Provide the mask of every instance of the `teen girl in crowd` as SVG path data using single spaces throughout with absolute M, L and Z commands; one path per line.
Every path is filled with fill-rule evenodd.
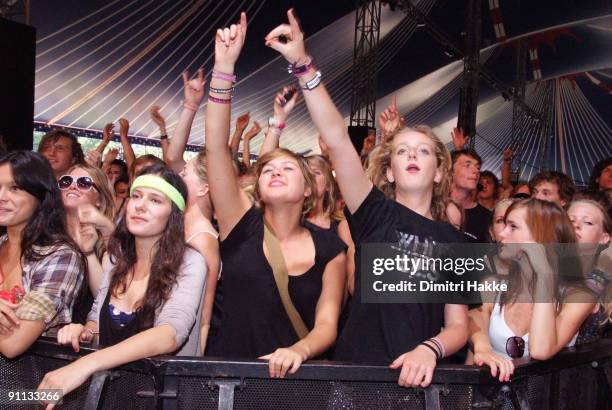
M 310 231 L 302 226 L 302 218 L 308 214 L 316 199 L 316 189 L 314 179 L 305 160 L 287 150 L 277 149 L 261 156 L 256 165 L 257 180 L 254 193 L 257 206 L 253 206 L 245 193 L 240 189 L 237 177 L 233 170 L 231 156 L 227 146 L 230 130 L 231 89 L 235 81 L 234 68 L 244 42 L 246 31 L 246 15 L 242 12 L 240 23 L 217 31 L 215 42 L 215 61 L 206 116 L 206 145 L 210 190 L 220 229 L 223 270 L 223 316 L 218 336 L 210 340 L 209 356 L 252 358 L 260 357 L 269 360 L 270 377 L 284 377 L 288 370 L 293 374 L 305 360 L 322 355 L 330 348 L 336 339 L 337 325 L 345 283 L 345 246 L 337 236 L 324 232 Z
M 144 170 L 143 174 L 135 179 L 130 189 L 131 194 L 124 217 L 111 237 L 108 248 L 112 266 L 107 266 L 104 279 L 86 325 L 71 324 L 61 329 L 57 336 L 59 344 L 71 344 L 77 352 L 80 342 L 91 342 L 94 335 L 99 333 L 99 343 L 108 347 L 85 356 L 66 366 L 46 374 L 38 389 L 62 389 L 65 395 L 84 383 L 94 372 L 112 368 L 136 360 L 161 354 L 196 355 L 200 354 L 198 321 L 205 278 L 201 272 L 204 261 L 202 255 L 185 245 L 183 217 L 187 195 L 185 185 L 178 175 L 161 166 L 153 166 Z
M 317 200 L 306 220 L 305 226 L 310 229 L 316 229 L 329 231 L 334 233 L 339 236 L 348 247 L 347 252 L 347 264 L 346 268 L 347 278 L 347 291 L 351 296 L 354 292 L 354 276 L 355 266 L 354 257 L 355 251 L 348 224 L 343 215 L 341 210 L 337 209 L 337 199 L 339 195 L 339 188 L 333 175 L 331 164 L 323 156 L 317 155 L 307 157 L 308 164 L 315 177 L 317 192 Z
M 559 256 L 544 248 L 543 244 L 571 244 L 577 242 L 572 224 L 563 209 L 557 204 L 536 199 L 528 199 L 513 203 L 506 212 L 504 229 L 497 236 L 502 245 L 500 257 L 514 260 L 513 266 L 508 277 L 509 290 L 498 295 L 494 303 L 484 303 L 480 308 L 470 311 L 470 339 L 474 354 L 473 364 L 490 366 L 492 376 L 507 382 L 514 369 L 511 358 L 530 356 L 535 359 L 545 360 L 553 356 L 563 348 L 574 344 L 579 328 L 595 307 L 595 303 L 586 289 L 563 284 L 559 270 Z
M 106 251 L 107 242 L 115 228 L 114 221 L 114 200 L 104 173 L 98 168 L 85 164 L 72 167 L 65 175 L 58 178 L 58 185 L 62 194 L 62 199 L 66 213 L 66 225 L 68 233 L 79 246 L 81 251 L 86 255 L 88 264 L 88 276 L 89 288 L 93 296 L 97 295 L 102 277 L 102 258 Z
M 291 9 L 288 13 L 289 23 L 278 26 L 266 38 L 266 44 L 281 53 L 297 70 L 305 99 L 313 121 L 328 147 L 331 160 L 350 216 L 348 220 L 357 251 L 356 260 L 360 260 L 361 244 L 372 242 L 398 243 L 398 235 L 409 235 L 420 244 L 435 242 L 463 242 L 462 235 L 450 225 L 437 220 L 444 219 L 449 188 L 450 155 L 444 145 L 427 127 L 406 128 L 392 134 L 371 155 L 369 172 L 375 182 L 375 187 L 363 171 L 359 157 L 351 143 L 344 121 L 321 82 L 321 74 L 314 69 L 312 61 L 304 49 L 304 37 Z M 399 380 L 401 386 L 424 386 L 430 385 L 437 358 L 450 355 L 459 350 L 467 341 L 467 307 L 463 305 L 425 304 L 360 304 L 362 290 L 360 276 L 365 273 L 357 263 L 355 283 L 355 303 L 351 304 L 348 320 L 336 344 L 334 359 L 353 362 L 390 363 L 391 368 L 402 368 Z
M 315 178 L 317 199 L 312 209 L 305 220 L 305 226 L 309 229 L 328 231 L 338 235 L 348 247 L 347 254 L 347 284 L 348 292 L 352 295 L 354 288 L 354 245 L 351 238 L 349 228 L 340 208 L 338 209 L 339 188 L 333 174 L 331 164 L 323 155 L 312 155 L 305 158 Z M 268 123 L 279 125 L 275 127 L 269 127 L 260 151 L 260 156 L 279 147 L 281 132 L 285 128 L 287 118 L 295 106 L 299 95 L 294 87 L 284 87 L 275 97 L 273 108 L 273 115 Z
M 205 85 L 204 72 L 201 68 L 197 73 L 196 77 L 190 80 L 188 71 L 183 73 L 184 99 L 183 109 L 171 140 L 168 146 L 165 158 L 170 168 L 179 173 L 186 185 L 188 193 L 185 215 L 185 239 L 187 243 L 203 255 L 206 261 L 207 269 L 206 287 L 202 311 L 200 341 L 202 352 L 206 351 L 207 339 L 210 328 L 213 307 L 220 269 L 218 234 L 211 221 L 214 213 L 210 195 L 208 180 L 206 155 L 205 151 L 201 151 L 198 155 L 186 163 L 183 159 L 183 154 L 190 132 L 194 118 L 203 98 Z
M 0 226 L 7 233 L 0 237 L 0 290 L 14 293 L 13 301 L 0 299 L 0 353 L 6 357 L 12 358 L 24 352 L 40 335 L 54 335 L 59 327 L 72 321 L 72 310 L 83 281 L 86 263 L 78 247 L 66 232 L 66 220 L 60 192 L 52 170 L 47 161 L 38 154 L 26 151 L 17 151 L 6 155 L 0 159 Z M 21 294 L 16 287 L 22 288 L 25 294 Z
M 601 302 L 593 310 L 580 329 L 577 344 L 589 343 L 599 339 L 604 325 L 610 317 L 610 308 L 612 304 L 607 303 L 610 299 L 610 268 L 600 269 L 596 268 L 604 262 L 607 253 L 611 253 L 609 245 L 612 232 L 612 222 L 609 215 L 600 203 L 589 199 L 580 199 L 572 202 L 568 210 L 568 216 L 573 225 L 583 258 L 584 270 L 586 274 L 586 283 L 593 292 L 598 295 Z

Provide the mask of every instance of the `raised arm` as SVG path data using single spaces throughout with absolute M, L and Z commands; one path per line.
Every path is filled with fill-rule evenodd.
M 230 28 L 218 29 L 215 38 L 215 64 L 210 87 L 209 102 L 207 106 L 205 129 L 208 173 L 211 196 L 219 224 L 221 240 L 225 238 L 246 212 L 250 208 L 251 204 L 246 194 L 240 189 L 237 177 L 234 172 L 230 151 L 227 145 L 230 129 L 231 99 L 228 94 L 222 91 L 230 89 L 233 85 L 234 68 L 245 40 L 247 26 L 246 13 L 241 13 L 240 24 L 233 24 Z
M 114 125 L 113 123 L 107 123 L 103 130 L 103 136 L 101 141 L 95 149 L 90 150 L 86 153 L 85 160 L 88 164 L 92 166 L 102 168 L 102 155 L 105 149 L 112 138 Z
M 113 130 L 114 128 L 114 124 L 112 123 L 107 123 L 104 128 L 103 131 L 103 135 L 102 139 L 100 143 L 95 149 L 97 151 L 102 155 L 106 147 L 111 140 L 114 134 Z
M 239 148 L 240 142 L 243 134 L 249 123 L 250 119 L 250 114 L 248 111 L 247 113 L 240 115 L 236 120 L 234 135 L 233 135 L 229 144 L 230 149 L 233 154 L 237 153 Z
M 198 71 L 196 78 L 189 80 L 189 74 L 186 70 L 182 75 L 184 90 L 184 101 L 183 108 L 178 122 L 174 130 L 173 136 L 168 148 L 167 159 L 167 163 L 170 168 L 176 172 L 181 172 L 185 164 L 183 156 L 189 136 L 194 118 L 200 105 L 204 95 L 205 80 L 204 79 L 204 71 L 201 67 Z
M 166 123 L 165 118 L 161 115 L 159 106 L 155 105 L 149 109 L 150 116 L 152 121 L 156 123 L 159 129 L 160 133 L 159 142 L 160 140 L 160 148 L 161 146 L 163 160 L 167 163 L 167 153 L 169 145 L 168 137 L 166 127 Z
M 459 151 L 457 150 L 462 150 L 467 142 L 468 136 L 466 136 L 461 128 L 457 127 L 454 127 L 451 133 L 452 143 L 453 141 L 454 150 Z
M 501 183 L 504 190 L 512 189 L 513 187 L 511 181 L 511 162 L 513 153 L 511 149 L 507 148 L 503 153 L 503 159 L 501 169 L 501 175 L 502 179 Z
M 135 155 L 132 147 L 128 137 L 129 127 L 129 121 L 124 118 L 119 119 L 120 129 L 120 139 L 123 150 L 123 156 L 128 168 L 131 169 L 133 164 L 135 160 Z
M 304 47 L 304 36 L 294 15 L 292 9 L 287 12 L 289 24 L 283 24 L 277 27 L 266 36 L 266 45 L 280 52 L 288 62 L 297 67 L 309 67 L 305 72 L 300 74 L 299 82 L 303 89 L 303 94 L 313 122 L 329 148 L 330 157 L 336 173 L 339 185 L 348 208 L 351 212 L 355 212 L 364 200 L 372 188 L 372 184 L 363 171 L 359 157 L 352 144 L 343 118 L 331 99 L 323 83 L 318 82 L 319 73 L 312 66 L 308 64 L 311 60 Z M 304 89 L 308 83 L 311 89 Z
M 397 101 L 396 96 L 393 95 L 391 105 L 384 110 L 379 116 L 379 126 L 381 133 L 381 137 L 383 141 L 391 134 L 398 129 L 404 126 L 404 120 L 399 113 L 397 109 Z
M 269 127 L 262 145 L 260 149 L 259 156 L 261 156 L 279 147 L 280 136 L 286 125 L 286 119 L 297 103 L 298 95 L 296 87 L 284 87 L 276 96 L 274 101 L 272 122 L 269 123 Z M 288 95 L 292 96 L 287 100 Z
M 250 143 L 251 139 L 257 135 L 261 131 L 261 127 L 257 121 L 255 121 L 251 128 L 247 132 L 244 136 L 243 143 L 243 156 L 242 160 L 247 170 L 251 167 L 250 158 Z

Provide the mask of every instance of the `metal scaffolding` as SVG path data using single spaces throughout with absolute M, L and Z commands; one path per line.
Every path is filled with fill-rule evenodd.
M 352 77 L 350 126 L 366 126 L 370 128 L 375 128 L 377 76 L 378 49 L 380 30 L 381 3 L 377 0 L 357 0 L 355 31 L 355 40 Z
M 458 120 L 458 125 L 463 131 L 466 136 L 470 136 L 469 140 L 469 147 L 474 149 L 476 130 L 476 115 L 478 104 L 480 65 L 479 61 L 481 38 L 481 0 L 468 0 L 466 5 L 465 22 L 465 39 L 463 63 L 464 63 L 463 78 L 460 94 Z

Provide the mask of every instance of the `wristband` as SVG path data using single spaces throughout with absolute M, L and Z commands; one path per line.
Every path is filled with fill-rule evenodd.
M 275 119 L 277 118 L 271 117 L 270 117 L 268 121 L 268 123 L 269 127 L 273 127 L 282 130 L 285 128 L 286 124 L 282 121 Z
M 184 108 L 188 110 L 196 112 L 197 111 L 199 107 L 193 104 L 185 102 L 183 105 Z
M 275 135 L 280 136 L 283 130 L 277 127 L 270 126 L 268 129 L 269 131 L 270 132 Z
M 289 64 L 287 70 L 289 74 L 292 74 L 298 77 L 302 76 L 307 73 L 310 69 L 314 67 L 312 60 L 310 56 L 306 56 L 306 61 L 304 64 L 297 66 L 298 62 L 297 61 L 292 64 Z
M 444 344 L 441 341 L 441 340 L 436 337 L 435 337 L 428 339 L 428 340 L 433 342 L 438 348 L 440 352 L 442 358 L 446 357 L 446 353 Z
M 212 74 L 212 78 L 214 78 L 223 80 L 228 81 L 232 83 L 236 83 L 236 75 L 234 74 L 229 74 L 213 70 Z
M 168 139 L 168 135 L 166 134 L 162 134 L 164 135 L 160 135 L 159 139 L 161 140 L 165 140 Z
M 234 91 L 234 87 L 226 88 L 219 88 L 209 87 L 209 92 L 213 92 L 219 94 L 232 94 Z
M 433 352 L 436 357 L 436 361 L 440 358 L 439 356 L 440 354 L 435 348 L 425 342 L 421 342 L 423 343 L 419 344 L 428 348 Z
M 310 80 L 305 83 L 301 88 L 304 90 L 309 90 L 309 91 L 313 90 L 321 84 L 322 80 L 322 75 L 320 71 L 316 71 L 316 73 L 314 77 Z
M 211 102 L 221 104 L 231 104 L 232 99 L 231 97 L 226 99 L 219 98 L 209 95 L 208 99 L 210 103 Z

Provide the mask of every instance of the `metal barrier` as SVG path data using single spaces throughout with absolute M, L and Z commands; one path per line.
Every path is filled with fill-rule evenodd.
M 408 389 L 397 386 L 398 371 L 382 366 L 349 365 L 336 362 L 310 362 L 303 364 L 298 373 L 283 379 L 269 379 L 267 363 L 164 356 L 137 361 L 113 370 L 96 373 L 89 382 L 64 397 L 62 409 L 337 409 L 578 409 L 612 409 L 611 389 L 612 383 L 612 340 L 605 339 L 593 344 L 565 350 L 547 362 L 520 360 L 511 381 L 507 383 L 500 383 L 491 377 L 489 369 L 458 365 L 441 365 L 436 369 L 431 386 L 426 389 Z M 86 347 L 76 354 L 69 347 L 59 346 L 50 340 L 42 339 L 34 344 L 27 353 L 13 360 L 7 360 L 0 356 L 0 390 L 34 389 L 39 384 L 44 374 L 94 350 Z M 27 406 L 10 406 L 11 409 L 32 408 Z

